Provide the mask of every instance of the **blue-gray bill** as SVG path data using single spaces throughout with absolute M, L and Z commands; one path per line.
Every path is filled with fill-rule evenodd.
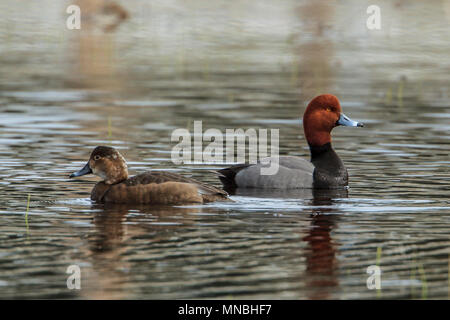
M 77 177 L 92 173 L 92 171 L 89 165 L 89 163 L 87 163 L 82 169 L 77 172 L 73 173 L 68 177 L 70 178 Z
M 363 127 L 364 125 L 363 123 L 351 120 L 350 118 L 345 115 L 346 114 L 341 113 L 340 116 L 340 117 L 336 123 L 336 126 L 342 125 L 343 126 Z

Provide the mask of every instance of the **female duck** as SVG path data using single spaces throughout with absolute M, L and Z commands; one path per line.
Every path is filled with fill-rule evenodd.
M 227 200 L 228 196 L 226 192 L 211 185 L 206 184 L 191 178 L 187 178 L 177 174 L 163 171 L 150 171 L 128 178 L 128 173 L 126 161 L 120 153 L 112 147 L 98 146 L 93 151 L 87 164 L 79 171 L 70 175 L 70 178 L 81 176 L 92 173 L 100 177 L 104 180 L 96 184 L 91 193 L 91 200 L 102 203 L 143 204 L 182 204 L 205 203 L 220 200 Z
M 309 104 L 304 114 L 303 121 L 305 136 L 309 145 L 311 154 L 311 162 L 298 157 L 287 156 L 267 158 L 257 164 L 241 164 L 219 170 L 221 181 L 227 189 L 234 189 L 238 187 L 249 188 L 297 189 L 308 188 L 327 189 L 343 187 L 348 185 L 348 173 L 343 163 L 331 146 L 331 132 L 333 128 L 340 125 L 344 126 L 363 127 L 362 123 L 353 121 L 342 113 L 341 106 L 336 96 L 329 94 L 324 94 L 313 99 Z M 272 175 L 261 175 L 261 168 L 270 166 L 273 161 L 278 162 L 278 171 Z

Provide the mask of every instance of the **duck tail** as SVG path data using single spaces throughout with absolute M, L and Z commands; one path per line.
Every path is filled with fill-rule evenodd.
M 218 176 L 222 183 L 226 191 L 227 190 L 232 190 L 237 188 L 237 185 L 235 181 L 235 177 L 238 172 L 250 166 L 250 164 L 238 164 L 227 168 L 221 169 L 215 172 Z

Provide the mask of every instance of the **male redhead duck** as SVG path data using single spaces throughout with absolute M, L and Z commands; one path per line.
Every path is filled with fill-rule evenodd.
M 240 164 L 227 168 L 219 170 L 220 178 L 226 189 L 245 188 L 300 189 L 312 188 L 317 189 L 330 189 L 348 186 L 348 173 L 342 161 L 331 146 L 331 132 L 334 127 L 339 126 L 363 127 L 362 123 L 354 121 L 343 114 L 338 98 L 330 94 L 324 94 L 313 99 L 306 108 L 303 118 L 305 136 L 310 148 L 311 162 L 295 156 L 281 156 L 278 161 L 279 169 L 275 175 L 261 175 L 261 167 L 268 167 L 271 161 L 276 161 L 275 157 L 264 159 L 263 163 L 253 164 Z
M 92 173 L 100 177 L 104 180 L 96 184 L 91 193 L 91 200 L 101 203 L 144 204 L 166 205 L 167 204 L 186 204 L 205 203 L 220 200 L 228 200 L 228 194 L 224 191 L 215 187 L 191 178 L 187 178 L 177 174 L 163 171 L 149 171 L 129 178 L 126 161 L 120 153 L 112 147 L 98 146 L 92 152 L 89 161 L 81 170 L 70 175 L 70 178 L 81 176 Z

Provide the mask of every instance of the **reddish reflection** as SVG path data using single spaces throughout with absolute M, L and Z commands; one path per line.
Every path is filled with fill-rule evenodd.
M 306 251 L 306 286 L 312 290 L 307 290 L 310 299 L 329 299 L 332 290 L 340 284 L 337 277 L 338 263 L 336 257 L 337 245 L 332 238 L 331 233 L 338 219 L 338 215 L 332 214 L 335 210 L 332 206 L 335 198 L 348 198 L 348 190 L 335 190 L 325 191 L 313 191 L 314 198 L 311 205 L 318 207 L 314 211 L 312 218 L 309 234 L 302 239 L 308 243 L 308 248 Z
M 328 34 L 333 27 L 330 21 L 334 21 L 335 8 L 335 4 L 329 1 L 323 0 L 301 3 L 297 8 L 298 14 L 298 18 L 302 26 L 298 31 L 293 33 L 293 39 L 296 43 L 295 47 L 296 58 L 294 58 L 293 75 L 294 85 L 299 87 L 300 97 L 302 101 L 309 101 L 315 96 L 329 92 L 333 92 L 334 82 L 334 75 L 336 67 L 336 59 L 335 55 L 334 42 Z
M 81 29 L 76 32 L 69 33 L 75 38 L 71 42 L 71 51 L 75 54 L 74 58 L 75 62 L 72 72 L 74 85 L 81 87 L 94 88 L 109 88 L 113 89 L 122 87 L 120 74 L 118 74 L 116 57 L 115 52 L 115 37 L 113 33 L 122 22 L 127 19 L 129 15 L 126 10 L 117 3 L 103 0 L 78 0 L 76 3 L 80 8 L 82 15 Z

